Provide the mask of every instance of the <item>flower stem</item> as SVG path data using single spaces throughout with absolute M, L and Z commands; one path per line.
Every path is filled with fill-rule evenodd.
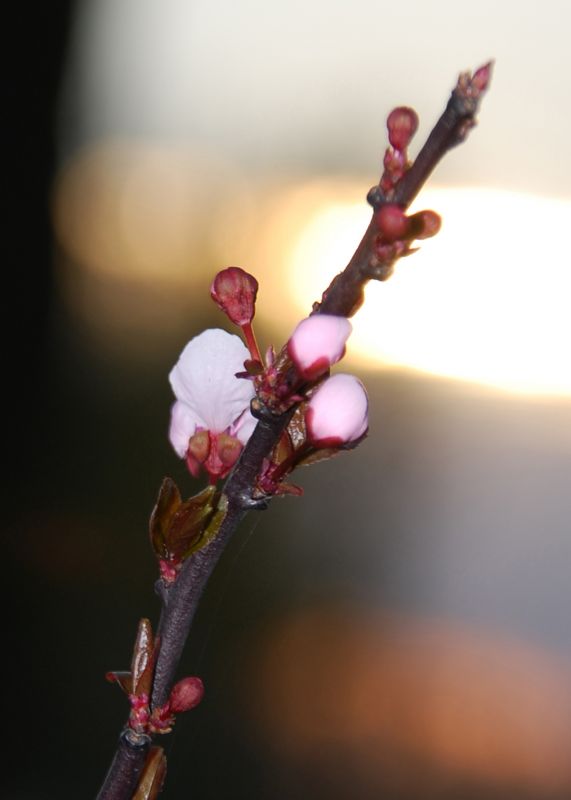
M 263 364 L 262 358 L 260 352 L 251 322 L 243 325 L 242 328 L 252 360 L 257 361 L 261 364 Z

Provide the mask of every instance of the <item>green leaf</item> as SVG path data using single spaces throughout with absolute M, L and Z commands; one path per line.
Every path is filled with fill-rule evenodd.
M 200 539 L 195 542 L 188 551 L 187 556 L 203 548 L 215 538 L 218 534 L 223 521 L 227 513 L 228 503 L 226 495 L 220 495 L 216 509 L 209 523 Z
M 169 560 L 179 561 L 185 559 L 196 549 L 195 545 L 201 540 L 214 514 L 218 497 L 216 487 L 209 486 L 201 492 L 180 505 L 172 518 L 170 525 L 165 537 L 165 557 Z
M 168 554 L 166 542 L 169 530 L 175 515 L 182 503 L 181 496 L 178 488 L 174 481 L 169 477 L 165 477 L 161 486 L 156 504 L 151 515 L 149 528 L 152 546 L 155 553 L 159 558 L 167 558 Z

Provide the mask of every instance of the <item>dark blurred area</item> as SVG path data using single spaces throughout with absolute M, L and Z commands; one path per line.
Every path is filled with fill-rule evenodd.
M 529 397 L 417 372 L 371 366 L 360 370 L 371 399 L 371 437 L 355 452 L 314 467 L 298 476 L 306 496 L 276 501 L 267 513 L 249 516 L 216 571 L 197 618 L 180 673 L 201 675 L 207 696 L 165 742 L 170 764 L 164 798 L 359 799 L 561 800 L 571 792 L 570 536 L 571 402 L 568 396 Z M 177 282 L 178 254 L 169 266 L 175 276 L 155 281 L 143 253 L 136 251 L 144 278 L 122 271 L 121 251 L 91 235 L 103 162 L 90 162 L 88 178 L 74 178 L 74 156 L 91 145 L 73 101 L 62 101 L 76 30 L 76 5 L 57 1 L 28 13 L 10 11 L 9 35 L 26 45 L 7 84 L 9 118 L 6 125 L 8 298 L 19 298 L 14 313 L 4 312 L 9 401 L 5 490 L 8 687 L 7 731 L 0 794 L 8 800 L 46 800 L 96 796 L 128 710 L 122 694 L 103 680 L 106 670 L 127 668 L 139 617 L 158 618 L 159 603 L 152 590 L 156 572 L 147 537 L 148 517 L 164 474 L 172 475 L 187 495 L 198 488 L 171 451 L 166 436 L 171 395 L 166 375 L 186 340 L 206 326 L 221 325 L 219 313 L 208 305 L 208 283 L 220 264 L 220 243 L 208 247 L 205 217 L 216 218 L 226 250 L 233 248 L 212 196 L 227 185 L 228 172 L 203 175 L 193 161 L 194 192 L 203 202 L 187 225 L 199 231 L 187 282 Z M 80 212 L 67 239 L 58 228 L 58 187 L 66 183 Z M 301 147 L 290 152 L 294 172 L 311 172 Z M 319 169 L 334 172 L 332 156 L 320 154 Z M 104 157 L 124 165 L 123 149 Z M 125 128 L 115 132 L 128 140 L 138 132 Z M 250 208 L 259 214 L 264 203 L 254 197 Z

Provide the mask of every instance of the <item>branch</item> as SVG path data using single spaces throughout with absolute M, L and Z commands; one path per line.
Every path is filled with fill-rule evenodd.
M 137 734 L 129 728 L 125 728 L 122 732 L 110 767 L 104 782 L 97 796 L 97 800 L 127 800 L 132 797 L 135 791 L 147 757 L 152 739 L 146 735 Z
M 278 416 L 268 415 L 260 420 L 245 447 L 238 465 L 227 481 L 223 491 L 228 503 L 227 512 L 216 537 L 186 560 L 166 599 L 158 629 L 160 641 L 159 654 L 156 664 L 151 706 L 156 707 L 163 705 L 167 700 L 198 603 L 210 576 L 228 542 L 249 509 L 265 507 L 265 502 L 261 503 L 252 496 L 257 477 L 261 470 L 263 460 L 272 449 L 290 418 L 290 412 Z
M 438 163 L 449 150 L 464 141 L 469 131 L 476 123 L 476 116 L 482 96 L 489 84 L 492 64 L 490 63 L 478 69 L 472 78 L 466 72 L 461 75 L 443 112 L 411 167 L 406 171 L 389 196 L 381 190 L 380 185 L 373 187 L 366 198 L 376 211 L 387 201 L 408 208 Z M 374 214 L 365 233 L 346 269 L 335 277 L 323 295 L 321 303 L 314 306 L 314 312 L 345 316 L 352 316 L 364 301 L 363 289 L 370 279 L 386 280 L 392 273 L 392 264 L 383 271 L 375 254 L 375 240 L 379 233 Z
M 364 286 L 372 279 L 387 280 L 397 259 L 412 252 L 410 242 L 416 238 L 424 238 L 436 232 L 433 212 L 425 212 L 405 218 L 404 213 L 444 154 L 462 141 L 473 126 L 481 98 L 489 83 L 491 68 L 489 63 L 471 75 L 465 72 L 461 75 L 444 111 L 413 164 L 408 164 L 406 147 L 416 128 L 416 115 L 409 109 L 397 109 L 388 119 L 390 146 L 385 156 L 385 170 L 377 186 L 370 190 L 367 199 L 374 209 L 373 217 L 355 253 L 344 271 L 335 277 L 319 303 L 314 304 L 313 313 L 349 317 L 362 305 Z M 259 420 L 233 471 L 225 483 L 218 506 L 225 503 L 225 515 L 215 536 L 186 559 L 173 583 L 158 582 L 158 591 L 163 605 L 151 660 L 155 659 L 150 708 L 158 720 L 166 709 L 181 656 L 199 602 L 210 576 L 227 544 L 248 510 L 266 508 L 268 499 L 261 495 L 257 485 L 265 462 L 278 442 L 295 411 L 296 404 L 271 409 L 264 407 L 261 396 L 253 404 L 252 412 Z M 152 738 L 126 728 L 121 735 L 118 747 L 98 800 L 131 800 L 144 767 Z M 295 379 L 295 372 L 284 348 L 275 362 L 285 381 Z M 402 236 L 392 235 L 402 222 Z M 148 675 L 146 661 L 141 675 Z M 407 129 L 403 134 L 403 120 Z

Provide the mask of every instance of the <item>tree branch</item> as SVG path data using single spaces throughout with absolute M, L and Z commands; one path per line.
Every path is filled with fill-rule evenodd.
M 222 493 L 226 503 L 226 514 L 215 537 L 187 558 L 173 584 L 160 586 L 162 610 L 156 637 L 157 649 L 150 708 L 158 709 L 168 701 L 182 653 L 198 604 L 210 576 L 227 544 L 249 509 L 266 507 L 265 498 L 256 498 L 256 485 L 264 462 L 279 440 L 293 413 L 295 406 L 284 413 L 273 413 L 254 401 L 253 413 L 260 419 L 234 470 L 227 480 Z M 449 149 L 462 141 L 473 126 L 481 97 L 489 82 L 491 65 L 487 64 L 472 75 L 465 73 L 461 75 L 444 111 L 415 160 L 389 189 L 381 189 L 381 182 L 369 192 L 367 199 L 376 212 L 385 204 L 395 204 L 406 210 L 439 161 Z M 393 263 L 404 251 L 399 251 L 384 260 L 378 255 L 379 225 L 374 213 L 370 223 L 346 269 L 335 277 L 319 303 L 314 304 L 313 312 L 348 317 L 355 313 L 363 301 L 363 287 L 372 279 L 385 280 L 391 274 Z M 97 800 L 129 800 L 132 796 L 145 763 L 151 740 L 149 736 L 137 734 L 127 727 L 121 735 L 115 756 Z

